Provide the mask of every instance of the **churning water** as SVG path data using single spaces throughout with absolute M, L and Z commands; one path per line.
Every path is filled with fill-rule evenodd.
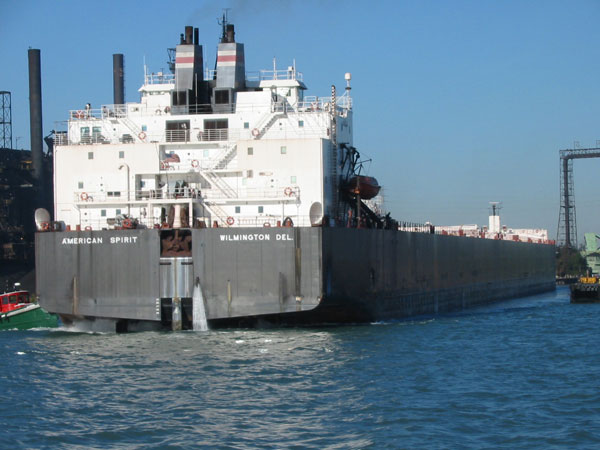
M 205 309 L 205 305 L 203 296 L 201 286 L 199 282 L 197 282 L 194 287 L 192 301 L 192 307 L 193 313 L 192 324 L 193 330 L 198 331 L 207 331 L 208 327 Z
M 600 305 L 570 305 L 566 288 L 549 294 L 514 300 L 459 314 L 431 319 L 328 328 L 241 330 L 210 330 L 206 332 L 146 332 L 121 335 L 44 330 L 0 333 L 3 366 L 0 440 L 3 448 L 310 448 L 314 449 L 369 448 L 597 448 L 600 444 Z

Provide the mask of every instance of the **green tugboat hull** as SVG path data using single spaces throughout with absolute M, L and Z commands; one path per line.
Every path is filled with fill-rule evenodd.
M 38 304 L 34 304 L 6 313 L 0 314 L 0 330 L 24 330 L 34 328 L 54 328 L 58 327 L 58 317 L 45 311 Z

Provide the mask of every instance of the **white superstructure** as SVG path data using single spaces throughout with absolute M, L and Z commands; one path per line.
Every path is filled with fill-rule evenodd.
M 202 68 L 202 48 L 187 35 L 176 48 L 173 74 L 157 73 L 146 74 L 139 103 L 90 105 L 69 112 L 67 132 L 57 133 L 54 157 L 55 218 L 70 229 L 93 229 L 212 226 L 276 226 L 290 218 L 294 225 L 307 226 L 340 217 L 337 198 L 345 149 L 352 149 L 352 102 L 347 88 L 344 95 L 336 98 L 335 90 L 323 97 L 306 96 L 302 74 L 293 65 L 284 70 L 272 69 L 253 74 L 245 72 L 243 45 L 233 41 L 233 25 L 228 25 L 219 46 L 216 72 Z

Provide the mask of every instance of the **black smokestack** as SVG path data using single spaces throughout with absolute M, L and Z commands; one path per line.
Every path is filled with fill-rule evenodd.
M 193 44 L 193 27 L 191 26 L 186 26 L 185 29 L 185 43 L 189 45 Z
M 234 25 L 232 24 L 227 24 L 226 30 L 226 34 L 227 42 L 229 43 L 233 43 L 235 42 L 235 38 Z
M 194 45 L 199 45 L 199 30 L 198 28 L 194 28 Z
M 29 89 L 30 111 L 30 137 L 32 158 L 33 172 L 34 179 L 41 185 L 42 181 L 43 167 L 42 169 L 43 150 L 42 111 L 41 76 L 40 49 L 28 49 L 29 76 Z
M 124 96 L 124 77 L 123 58 L 123 54 L 113 54 L 113 84 L 114 100 L 114 104 L 121 105 L 125 103 Z

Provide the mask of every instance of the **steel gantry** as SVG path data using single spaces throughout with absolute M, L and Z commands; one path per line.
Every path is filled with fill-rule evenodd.
M 557 242 L 567 247 L 571 248 L 577 246 L 577 233 L 573 177 L 573 159 L 596 158 L 600 157 L 600 147 L 595 148 L 577 149 L 568 149 L 560 150 L 560 196 L 561 196 L 557 237 Z

